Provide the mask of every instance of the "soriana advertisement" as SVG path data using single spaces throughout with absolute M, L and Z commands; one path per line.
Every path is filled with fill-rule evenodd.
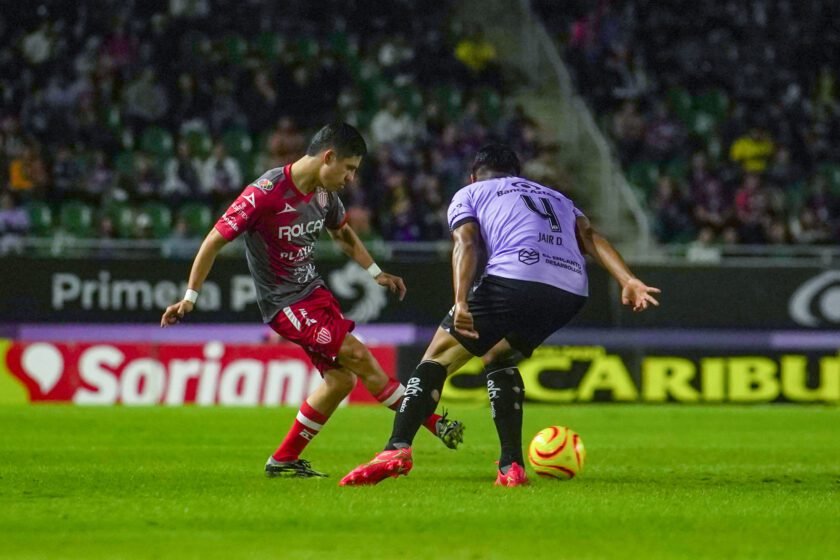
M 51 402 L 69 402 L 81 405 L 212 405 L 245 406 L 299 405 L 322 381 L 320 374 L 312 365 L 303 350 L 296 346 L 283 344 L 246 345 L 211 342 L 200 344 L 61 343 L 0 340 L 0 403 Z M 389 375 L 394 376 L 396 368 L 396 350 L 391 347 L 372 347 L 371 352 Z M 351 403 L 376 402 L 359 383 L 347 400 Z

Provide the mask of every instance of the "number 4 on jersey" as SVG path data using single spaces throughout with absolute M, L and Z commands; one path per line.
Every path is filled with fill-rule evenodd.
M 551 231 L 556 232 L 561 232 L 560 222 L 557 217 L 552 207 L 549 199 L 545 197 L 540 197 L 537 199 L 541 202 L 542 209 L 539 208 L 531 196 L 523 194 L 521 198 L 528 209 L 549 222 Z

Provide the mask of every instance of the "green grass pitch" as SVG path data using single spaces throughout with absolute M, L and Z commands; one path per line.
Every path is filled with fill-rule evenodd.
M 451 451 L 423 432 L 415 443 L 415 470 L 406 478 L 388 480 L 375 487 L 338 488 L 339 477 L 380 449 L 390 429 L 390 412 L 374 407 L 341 408 L 304 455 L 332 478 L 304 480 L 264 479 L 261 467 L 295 414 L 295 409 L 0 407 L 0 558 L 427 558 L 431 559 L 538 558 L 840 558 L 840 408 L 780 406 L 742 407 L 587 405 L 579 406 L 527 406 L 525 416 L 526 439 L 547 425 L 566 424 L 581 433 L 588 452 L 585 474 L 569 483 L 533 478 L 530 487 L 507 489 L 493 487 L 497 439 L 487 408 L 452 407 L 451 414 L 467 422 L 466 442 L 460 451 Z

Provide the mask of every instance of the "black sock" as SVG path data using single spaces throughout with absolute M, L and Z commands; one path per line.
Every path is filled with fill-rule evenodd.
M 491 363 L 487 368 L 487 387 L 490 400 L 491 412 L 497 431 L 501 446 L 501 455 L 499 461 L 499 468 L 504 472 L 514 461 L 524 467 L 522 448 L 522 433 L 524 390 L 524 385 L 519 370 L 514 366 L 494 370 Z
M 436 409 L 447 374 L 445 368 L 436 362 L 430 361 L 425 361 L 420 363 L 407 383 L 401 405 L 396 414 L 391 437 L 385 449 L 390 450 L 398 448 L 411 446 L 414 437 L 423 423 Z

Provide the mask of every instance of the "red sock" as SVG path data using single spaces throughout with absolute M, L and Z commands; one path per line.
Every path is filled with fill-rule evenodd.
M 383 390 L 374 397 L 385 406 L 395 411 L 399 410 L 405 390 L 405 388 L 398 380 L 390 379 Z M 424 426 L 431 432 L 436 435 L 436 423 L 442 416 L 432 413 L 424 422 Z
M 322 414 L 310 406 L 308 402 L 304 401 L 291 428 L 280 446 L 272 456 L 276 461 L 294 461 L 298 459 L 302 451 L 307 445 L 321 430 L 329 417 Z

